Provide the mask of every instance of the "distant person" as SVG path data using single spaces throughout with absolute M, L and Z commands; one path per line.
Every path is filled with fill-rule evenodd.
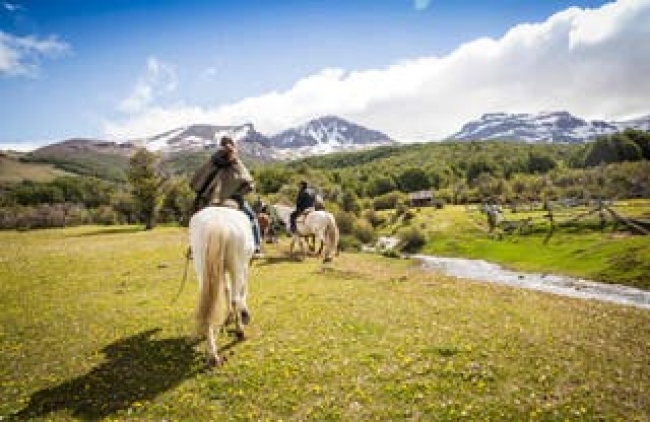
M 315 203 L 315 194 L 313 190 L 309 187 L 307 181 L 304 180 L 299 183 L 299 190 L 296 199 L 296 208 L 290 215 L 290 230 L 291 234 L 296 233 L 297 229 L 296 224 L 296 220 L 299 215 L 309 208 L 314 207 Z
M 258 257 L 261 253 L 261 246 L 260 231 L 255 214 L 245 199 L 245 195 L 254 190 L 254 181 L 248 170 L 238 156 L 234 140 L 229 137 L 222 137 L 220 141 L 220 147 L 211 157 L 208 163 L 204 164 L 195 174 L 190 183 L 197 195 L 194 202 L 194 211 L 209 205 L 226 205 L 227 201 L 232 200 L 238 205 L 239 209 L 245 213 L 251 222 L 255 244 L 255 253 Z
M 265 211 L 264 211 L 265 205 L 263 201 L 259 195 L 258 194 L 252 206 L 253 211 L 257 214 L 261 213 L 262 212 L 267 212 Z

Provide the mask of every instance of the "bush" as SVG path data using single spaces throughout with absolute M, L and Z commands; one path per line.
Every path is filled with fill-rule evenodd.
M 340 233 L 343 235 L 348 234 L 352 234 L 353 232 L 356 219 L 354 215 L 350 213 L 343 211 L 337 211 L 334 216 Z
M 398 237 L 400 238 L 400 250 L 404 252 L 411 253 L 417 252 L 420 249 L 426 244 L 426 238 L 424 234 L 416 228 L 412 227 L 403 230 L 398 233 Z
M 398 251 L 394 249 L 386 249 L 382 251 L 381 250 L 381 255 L 388 258 L 400 258 L 402 257 L 399 251 Z
M 118 220 L 118 216 L 116 211 L 112 207 L 108 206 L 102 206 L 97 208 L 90 211 L 90 216 L 93 223 L 103 225 L 112 225 L 117 224 Z
M 365 220 L 358 220 L 355 224 L 353 230 L 353 235 L 361 242 L 365 244 L 370 244 L 376 239 L 377 235 L 373 227 Z
M 385 223 L 386 219 L 380 215 L 375 210 L 371 209 L 369 210 L 368 210 L 364 213 L 364 217 L 370 224 L 374 228 L 378 227 Z
M 362 243 L 355 237 L 351 235 L 342 235 L 339 239 L 339 249 L 342 251 L 360 251 L 362 248 Z
M 404 195 L 397 192 L 393 192 L 374 198 L 373 203 L 373 207 L 377 210 L 381 210 L 394 209 L 402 199 Z

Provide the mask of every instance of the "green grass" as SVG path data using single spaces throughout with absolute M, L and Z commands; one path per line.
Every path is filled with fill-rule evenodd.
M 409 224 L 420 229 L 426 234 L 428 241 L 422 252 L 436 255 L 485 259 L 517 270 L 570 275 L 598 281 L 621 284 L 650 289 L 650 236 L 634 235 L 624 231 L 616 230 L 610 225 L 601 230 L 596 219 L 581 220 L 581 224 L 576 227 L 560 225 L 549 238 L 548 222 L 542 216 L 543 212 L 523 213 L 504 213 L 507 220 L 517 220 L 533 216 L 534 230 L 528 234 L 505 234 L 500 237 L 487 233 L 487 218 L 476 210 L 467 211 L 464 206 L 448 206 L 443 209 L 423 208 L 415 211 L 415 216 Z M 650 204 L 646 201 L 632 201 L 616 207 L 618 213 L 635 218 L 650 216 Z M 557 214 L 556 221 L 564 222 L 586 210 L 578 209 Z M 399 230 L 398 226 L 389 226 L 387 232 Z
M 163 227 L 146 233 L 132 228 L 81 227 L 77 228 L 0 233 L 0 349 L 0 419 L 67 420 L 321 420 L 361 421 L 378 420 L 595 420 L 650 421 L 650 311 L 454 279 L 418 269 L 408 261 L 361 254 L 342 254 L 329 266 L 312 259 L 297 263 L 285 256 L 286 244 L 267 249 L 269 258 L 255 263 L 251 274 L 249 304 L 253 315 L 246 342 L 237 343 L 222 335 L 219 342 L 228 361 L 222 368 L 206 372 L 203 363 L 204 344 L 192 339 L 196 286 L 192 275 L 177 303 L 171 303 L 180 285 L 184 264 L 185 230 Z

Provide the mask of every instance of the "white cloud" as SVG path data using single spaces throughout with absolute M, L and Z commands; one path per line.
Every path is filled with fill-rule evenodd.
M 208 67 L 203 70 L 200 75 L 202 79 L 207 80 L 211 80 L 215 78 L 218 72 L 216 67 Z
M 7 2 L 5 2 L 4 1 L 3 6 L 8 12 L 18 12 L 24 9 L 20 4 L 11 3 Z
M 414 6 L 415 9 L 419 11 L 427 9 L 430 4 L 431 0 L 413 0 Z
M 22 76 L 33 77 L 37 76 L 40 68 L 40 63 L 43 58 L 55 58 L 70 53 L 71 49 L 70 45 L 64 42 L 58 40 L 56 36 L 51 36 L 45 39 L 32 36 L 18 37 L 0 30 L 0 75 L 13 76 Z
M 543 110 L 565 110 L 589 119 L 617 119 L 650 112 L 650 41 L 650 0 L 620 0 L 595 9 L 571 8 L 555 14 L 543 22 L 515 26 L 499 39 L 482 38 L 463 45 L 445 57 L 425 57 L 398 63 L 386 68 L 348 72 L 340 69 L 325 69 L 298 81 L 287 91 L 269 93 L 209 109 L 180 105 L 164 108 L 145 109 L 123 121 L 106 123 L 106 133 L 115 136 L 149 135 L 188 123 L 236 124 L 252 121 L 263 133 L 272 133 L 321 115 L 334 114 L 382 131 L 399 140 L 422 140 L 441 139 L 458 130 L 462 124 L 487 112 L 501 111 L 518 112 L 537 112 Z
M 146 68 L 143 74 L 136 83 L 128 97 L 121 101 L 118 107 L 120 111 L 131 114 L 145 111 L 147 107 L 152 106 L 158 96 L 175 91 L 177 84 L 177 79 L 174 67 L 159 60 L 155 57 L 149 57 L 146 64 Z

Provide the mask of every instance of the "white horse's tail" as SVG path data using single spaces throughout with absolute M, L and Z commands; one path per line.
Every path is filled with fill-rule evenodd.
M 226 321 L 228 313 L 228 300 L 226 295 L 225 262 L 225 233 L 222 227 L 217 224 L 210 224 L 208 227 L 207 239 L 203 261 L 203 282 L 200 289 L 199 302 L 197 309 L 197 326 L 200 335 L 206 333 L 210 326 L 214 324 L 221 327 Z
M 328 217 L 327 227 L 326 225 L 325 234 L 326 238 L 329 245 L 329 254 L 333 253 L 334 255 L 338 256 L 339 231 L 334 218 L 331 214 L 329 219 Z

